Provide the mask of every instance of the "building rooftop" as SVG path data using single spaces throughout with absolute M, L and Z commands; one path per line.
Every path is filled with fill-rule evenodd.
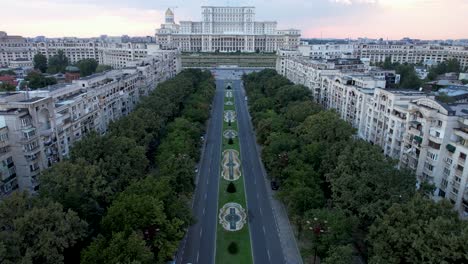
M 32 103 L 43 99 L 47 97 L 33 97 L 33 98 L 22 100 L 18 102 L 28 103 Z

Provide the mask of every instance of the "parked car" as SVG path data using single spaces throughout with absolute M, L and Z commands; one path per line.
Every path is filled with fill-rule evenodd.
M 277 182 L 273 180 L 271 182 L 271 189 L 274 190 L 278 190 L 279 186 Z

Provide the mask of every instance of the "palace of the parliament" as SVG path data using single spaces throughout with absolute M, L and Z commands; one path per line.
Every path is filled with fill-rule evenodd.
M 300 30 L 295 29 L 277 30 L 277 21 L 255 22 L 255 7 L 248 6 L 240 7 L 214 6 L 202 6 L 202 21 L 182 21 L 178 24 L 175 23 L 174 14 L 172 10 L 168 9 L 165 15 L 165 22 L 160 28 L 156 30 L 156 42 L 163 47 L 173 47 L 185 52 L 255 52 L 274 52 L 280 49 L 297 49 L 300 41 Z

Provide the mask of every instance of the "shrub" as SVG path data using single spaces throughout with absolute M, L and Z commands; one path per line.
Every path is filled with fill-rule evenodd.
M 228 247 L 228 252 L 233 255 L 237 254 L 239 250 L 238 247 L 237 243 L 235 242 L 231 242 Z
M 236 188 L 233 182 L 230 182 L 227 188 L 227 192 L 230 193 L 234 193 L 236 192 Z

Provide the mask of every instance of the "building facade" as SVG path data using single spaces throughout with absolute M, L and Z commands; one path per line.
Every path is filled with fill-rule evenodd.
M 174 47 L 186 52 L 256 52 L 274 52 L 280 49 L 288 49 L 292 50 L 297 49 L 299 45 L 300 31 L 295 29 L 281 30 L 276 30 L 277 22 L 274 21 L 262 22 L 255 21 L 255 7 L 247 6 L 239 7 L 217 6 L 202 6 L 202 21 L 180 21 L 180 24 L 176 24 L 174 18 L 174 13 L 169 8 L 166 12 L 166 16 L 165 23 L 160 28 L 156 30 L 156 43 L 164 47 Z
M 449 59 L 458 59 L 462 68 L 468 67 L 468 46 L 451 46 L 431 44 L 371 44 L 355 42 L 347 44 L 315 44 L 311 45 L 306 43 L 301 44 L 298 49 L 301 53 L 301 55 L 313 59 L 328 59 L 348 57 L 353 57 L 367 60 L 372 63 L 384 62 L 386 58 L 390 58 L 392 62 L 416 64 L 421 63 L 431 66 L 440 63 Z
M 110 71 L 75 80 L 72 84 L 63 84 L 49 87 L 48 89 L 26 92 L 4 93 L 0 95 L 0 197 L 8 194 L 17 189 L 32 191 L 37 190 L 39 183 L 37 179 L 40 172 L 68 156 L 71 146 L 92 131 L 102 134 L 106 133 L 109 123 L 129 114 L 135 107 L 141 98 L 157 87 L 159 83 L 175 76 L 181 69 L 179 52 L 175 50 L 167 50 L 132 62 L 124 69 Z
M 23 67 L 32 67 L 34 55 L 40 53 L 44 55 L 48 58 L 58 54 L 59 50 L 63 51 L 69 62 L 73 64 L 83 59 L 95 59 L 98 63 L 111 66 L 115 69 L 125 68 L 130 63 L 135 60 L 141 59 L 158 51 L 160 46 L 153 43 L 116 42 L 94 38 L 87 39 L 75 38 L 42 39 L 38 42 L 29 41 L 21 36 L 9 36 L 4 32 L 0 32 L 0 67 L 8 67 L 12 68 Z
M 451 201 L 462 217 L 468 217 L 468 169 L 465 170 L 468 151 L 468 104 L 465 100 L 460 103 L 445 104 L 436 100 L 434 96 L 415 90 L 403 90 L 387 89 L 389 72 L 374 67 L 364 66 L 352 60 L 346 62 L 338 60 L 310 60 L 291 52 L 283 52 L 278 59 L 276 70 L 296 84 L 301 84 L 311 89 L 315 101 L 328 109 L 335 109 L 342 119 L 350 123 L 356 130 L 359 137 L 373 144 L 381 147 L 385 155 L 399 161 L 399 166 L 414 171 L 418 179 L 418 183 L 427 182 L 434 184 L 436 189 L 433 195 L 434 199 L 440 199 L 445 198 Z

